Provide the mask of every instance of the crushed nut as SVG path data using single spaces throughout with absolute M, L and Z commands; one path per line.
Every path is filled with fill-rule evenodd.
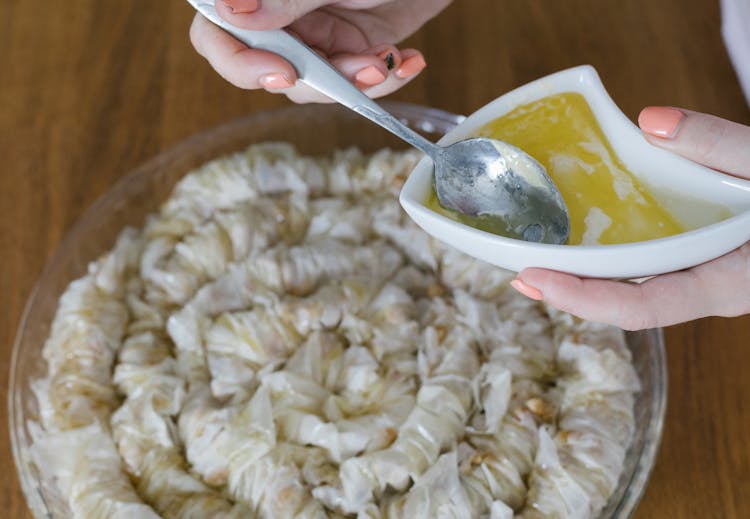
M 389 446 L 394 442 L 398 435 L 398 431 L 395 428 L 389 427 L 385 429 L 386 442 L 386 446 Z

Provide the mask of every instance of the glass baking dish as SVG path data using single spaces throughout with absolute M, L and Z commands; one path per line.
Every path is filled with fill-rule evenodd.
M 12 356 L 9 390 L 9 422 L 14 457 L 22 487 L 31 510 L 36 518 L 69 518 L 70 513 L 53 480 L 32 462 L 30 449 L 32 438 L 31 431 L 38 420 L 38 406 L 31 388 L 32 381 L 45 375 L 46 364 L 41 354 L 59 298 L 68 283 L 84 274 L 88 263 L 111 248 L 120 230 L 126 226 L 141 226 L 146 215 L 155 211 L 168 196 L 175 183 L 191 169 L 217 156 L 239 150 L 255 142 L 281 140 L 291 142 L 303 153 L 322 154 L 337 148 L 355 146 L 369 152 L 386 146 L 401 148 L 405 145 L 383 130 L 345 109 L 331 105 L 304 105 L 255 114 L 193 136 L 156 157 L 123 178 L 88 210 L 66 236 L 41 276 L 29 298 L 17 334 Z M 655 459 L 661 435 L 666 403 L 666 363 L 661 329 L 626 334 L 643 388 L 635 400 L 636 434 L 628 452 L 620 482 L 601 517 L 606 518 L 627 518 L 632 514 L 644 490 Z M 384 106 L 408 125 L 435 140 L 461 121 L 463 117 L 427 107 L 386 101 Z

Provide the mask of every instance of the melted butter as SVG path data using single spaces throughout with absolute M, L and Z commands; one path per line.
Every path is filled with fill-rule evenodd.
M 515 238 L 516 236 L 509 232 L 508 226 L 503 219 L 491 215 L 475 216 L 469 216 L 454 210 L 443 207 L 440 203 L 434 188 L 431 190 L 425 205 L 432 210 L 447 217 L 472 227 L 498 235 Z
M 568 244 L 613 244 L 649 240 L 677 234 L 698 226 L 693 222 L 686 224 L 673 216 L 674 212 L 665 209 L 687 204 L 672 196 L 667 204 L 657 199 L 625 166 L 615 153 L 605 136 L 584 97 L 576 93 L 565 93 L 544 98 L 517 108 L 480 129 L 477 135 L 506 141 L 526 151 L 543 165 L 561 193 L 569 212 L 571 227 Z M 490 218 L 470 217 L 441 207 L 433 190 L 425 205 L 433 210 L 468 225 L 496 234 L 507 235 L 503 228 Z M 703 225 L 729 217 L 731 213 L 727 209 L 713 211 L 711 221 L 699 222 Z

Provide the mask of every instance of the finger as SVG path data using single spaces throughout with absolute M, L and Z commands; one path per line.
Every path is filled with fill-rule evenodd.
M 533 268 L 522 271 L 513 284 L 515 288 L 527 295 L 585 319 L 612 324 L 630 330 L 666 326 L 710 315 L 727 316 L 741 315 L 750 311 L 750 244 L 717 259 L 689 270 L 654 277 L 641 284 L 594 279 L 582 279 L 575 276 L 549 270 Z
M 415 78 L 427 66 L 421 53 L 414 49 L 403 49 L 401 53 L 402 62 L 391 71 L 386 80 L 379 84 L 365 89 L 364 91 L 369 97 L 376 98 L 390 94 L 401 88 Z
M 395 68 L 395 75 L 400 79 L 412 79 L 426 68 L 427 64 L 421 52 L 415 49 L 403 49 L 401 52 L 402 62 L 399 66 Z
M 385 61 L 373 54 L 340 54 L 330 58 L 330 63 L 339 70 L 341 74 L 352 82 L 359 88 L 365 88 L 380 84 L 385 81 L 390 71 L 388 69 Z
M 330 58 L 331 63 L 367 95 L 373 98 L 384 96 L 397 90 L 416 77 L 425 66 L 424 59 L 419 51 L 412 49 L 405 49 L 399 52 L 395 47 L 387 45 L 374 47 L 368 50 L 367 54 L 347 55 L 340 55 Z M 283 91 L 293 101 L 299 103 L 330 103 L 331 99 L 298 81 L 294 88 Z M 393 69 L 389 71 L 387 58 L 388 54 L 393 54 Z
M 248 48 L 198 14 L 194 19 L 190 32 L 191 39 L 197 51 L 206 58 L 223 77 L 236 86 L 247 89 L 262 88 L 275 93 L 284 93 L 293 101 L 299 103 L 330 103 L 330 98 L 297 81 L 295 69 L 287 62 L 275 54 Z M 395 91 L 416 76 L 425 66 L 424 59 L 419 51 L 407 49 L 402 52 L 392 45 L 380 45 L 367 50 L 362 54 L 342 54 L 332 57 L 330 61 L 342 74 L 372 97 L 379 97 Z M 389 64 L 394 68 L 390 71 Z
M 388 71 L 395 70 L 400 67 L 403 60 L 402 53 L 395 45 L 387 44 L 380 44 L 363 51 L 363 54 L 369 54 L 377 56 L 385 65 Z M 406 49 L 407 54 L 411 52 L 411 49 Z
M 573 314 L 584 319 L 611 324 L 629 330 L 634 330 L 664 326 L 704 316 L 703 300 L 695 294 L 695 285 L 687 278 L 689 274 L 682 272 L 651 279 L 641 284 L 595 279 L 583 279 L 572 275 L 543 269 L 526 269 L 519 274 L 520 285 L 514 281 L 513 286 L 524 294 L 524 285 L 535 288 L 546 303 L 556 308 Z
M 694 161 L 720 171 L 750 179 L 750 127 L 707 114 L 669 107 L 647 107 L 639 114 L 639 125 L 644 132 L 648 141 L 657 146 L 670 150 Z
M 221 76 L 234 85 L 245 89 L 289 87 L 295 83 L 297 76 L 294 68 L 287 61 L 273 53 L 249 48 L 200 15 L 196 15 L 190 29 L 190 38 L 198 53 L 207 59 L 211 65 Z
M 329 60 L 342 74 L 359 88 L 365 89 L 385 81 L 389 73 L 386 62 L 373 53 L 369 55 L 340 55 L 332 57 Z M 331 99 L 303 83 L 299 80 L 294 87 L 283 91 L 291 100 L 297 103 L 332 103 Z
M 255 30 L 265 30 L 285 27 L 304 15 L 330 3 L 335 3 L 330 0 L 307 0 L 303 1 L 295 0 L 215 0 L 215 7 L 219 15 L 232 24 L 238 27 Z

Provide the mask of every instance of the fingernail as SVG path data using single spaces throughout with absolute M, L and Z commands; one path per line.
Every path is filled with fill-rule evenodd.
M 539 301 L 543 300 L 543 295 L 541 291 L 536 288 L 529 285 L 519 279 L 515 279 L 509 283 L 510 285 L 519 292 L 529 298 L 533 300 Z
M 223 2 L 227 7 L 231 9 L 234 14 L 252 13 L 258 10 L 259 4 L 259 0 L 223 0 Z
M 403 79 L 414 75 L 418 73 L 426 67 L 426 63 L 422 55 L 418 54 L 403 61 L 399 68 L 395 72 L 396 76 Z
M 396 65 L 395 57 L 393 51 L 387 50 L 378 54 L 377 56 L 386 63 L 387 70 L 393 70 Z
M 263 76 L 259 78 L 259 82 L 264 88 L 271 89 L 280 89 L 289 88 L 295 84 L 285 75 L 281 73 L 271 73 Z
M 680 110 L 670 107 L 655 107 L 647 107 L 642 110 L 638 118 L 638 123 L 643 132 L 658 137 L 668 139 L 674 138 L 678 131 L 680 124 L 686 115 Z
M 362 69 L 356 73 L 355 77 L 355 81 L 360 84 L 371 86 L 381 83 L 387 78 L 375 65 L 371 65 Z

